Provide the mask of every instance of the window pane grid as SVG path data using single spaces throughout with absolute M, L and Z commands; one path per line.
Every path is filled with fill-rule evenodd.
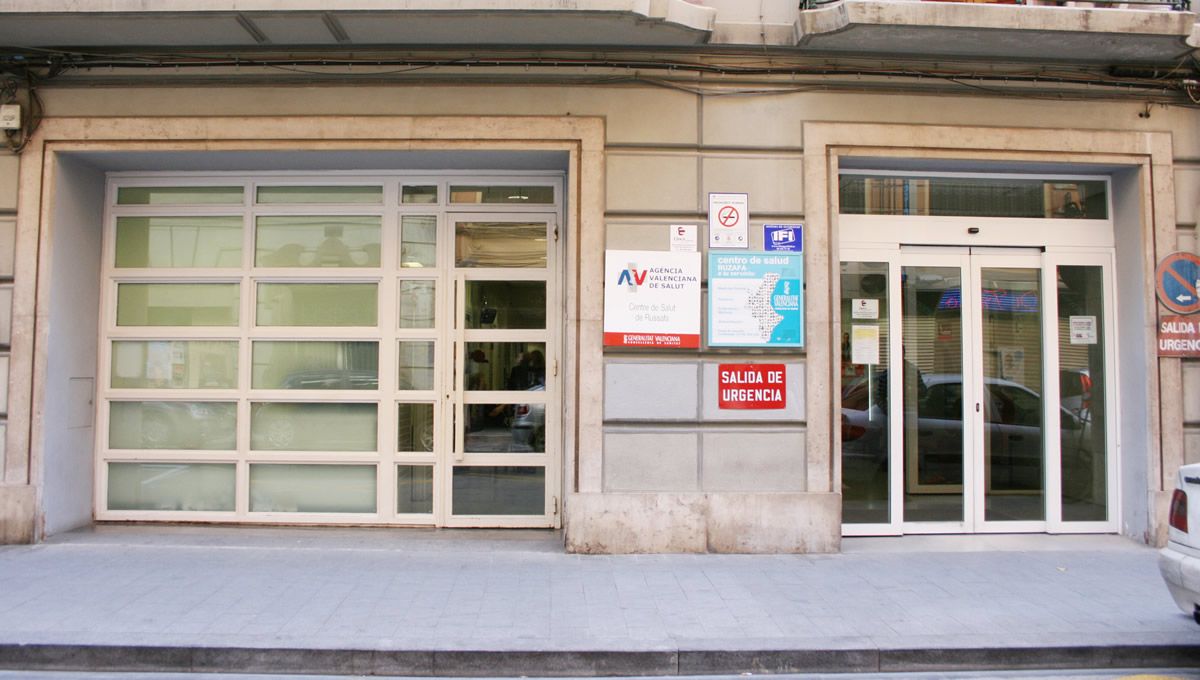
M 336 201 L 300 199 L 313 190 L 338 192 L 345 186 L 248 183 L 236 188 L 238 203 L 122 203 L 112 211 L 106 236 L 107 317 L 102 349 L 108 372 L 99 383 L 97 428 L 103 428 L 106 446 L 100 451 L 106 490 L 159 469 L 179 476 L 236 469 L 233 508 L 227 498 L 171 503 L 154 498 L 103 503 L 98 511 L 123 516 L 160 513 L 233 513 L 239 517 L 292 514 L 410 517 L 419 524 L 434 521 L 434 494 L 446 493 L 452 472 L 433 450 L 442 446 L 441 376 L 452 353 L 443 325 L 451 322 L 452 231 L 447 219 L 447 183 L 385 182 L 381 199 Z M 231 416 L 234 431 L 198 445 L 182 434 L 159 449 L 160 432 L 137 429 L 109 442 L 113 422 L 143 415 L 161 404 L 178 409 L 217 409 L 216 420 Z M 224 255 L 204 255 L 146 243 L 147 234 L 162 224 L 167 240 L 210 223 L 226 229 Z M 358 305 L 353 294 L 348 305 L 281 304 L 269 295 L 304 293 L 322 286 L 363 286 Z M 344 356 L 303 357 L 266 378 L 255 350 L 339 346 Z M 346 468 L 339 483 L 358 490 L 359 497 L 339 500 L 305 498 L 311 474 Z M 304 445 L 282 441 L 281 425 L 264 426 L 264 409 L 303 411 L 291 420 L 319 430 Z M 281 258 L 286 239 L 262 240 L 263 228 L 307 232 L 299 259 Z M 185 285 L 203 291 L 225 290 L 223 304 L 167 305 Z M 548 269 L 523 261 L 519 272 L 507 268 L 491 279 L 526 281 L 545 288 Z M 513 340 L 546 341 L 545 323 L 514 317 L 528 311 L 509 308 L 510 323 L 537 331 Z M 369 367 L 345 356 L 345 347 L 372 347 L 375 361 Z M 310 372 L 363 372 L 362 378 L 321 376 L 309 381 L 295 375 L 302 366 Z M 365 221 L 367 238 L 338 249 L 325 242 L 332 239 L 348 240 Z M 338 427 L 320 425 L 343 411 L 354 414 Z M 542 230 L 533 256 L 539 265 L 547 248 Z M 119 305 L 121 297 L 149 299 L 141 305 Z M 385 211 L 381 216 L 363 213 L 364 204 Z M 275 190 L 278 202 L 266 206 L 262 198 Z M 141 230 L 142 243 L 130 241 L 133 228 Z M 107 465 L 138 466 L 119 469 L 114 480 Z M 503 465 L 531 462 L 505 457 Z M 124 220 L 124 238 L 116 232 L 119 220 Z M 413 348 L 427 360 L 413 362 Z M 512 244 L 501 234 L 500 249 Z

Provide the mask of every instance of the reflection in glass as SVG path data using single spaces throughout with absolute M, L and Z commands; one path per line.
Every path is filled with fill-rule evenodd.
M 419 186 L 407 185 L 402 187 L 401 194 L 401 202 L 408 204 L 437 204 L 437 185 L 427 185 Z
M 1107 487 L 1107 412 L 1105 378 L 1103 271 L 1101 266 L 1060 266 L 1057 271 L 1058 291 L 1059 366 L 1062 479 L 1062 517 L 1064 521 L 1104 521 L 1108 519 Z
M 433 328 L 435 321 L 435 282 L 430 280 L 401 280 L 399 290 L 399 328 Z
M 471 342 L 466 344 L 466 356 L 464 366 L 465 388 L 469 390 L 526 390 L 545 383 L 545 343 L 529 342 Z
M 254 341 L 253 346 L 252 371 L 252 388 L 260 389 L 374 390 L 378 388 L 378 342 L 270 341 Z
M 117 326 L 234 326 L 238 325 L 239 295 L 239 283 L 119 283 L 117 293 Z
M 376 513 L 376 466 L 369 465 L 251 464 L 249 473 L 250 511 L 257 512 L 363 513 Z
M 259 186 L 257 190 L 257 202 L 261 204 L 381 204 L 383 195 L 382 186 Z
M 1060 219 L 1108 219 L 1107 183 L 1101 180 L 1049 180 L 1040 178 L 948 177 L 842 174 L 839 179 L 839 211 L 843 214 L 895 215 L 918 215 Z
M 457 222 L 455 246 L 456 266 L 460 267 L 545 268 L 547 264 L 547 225 L 543 222 L 522 223 L 510 222 Z
M 454 515 L 542 515 L 545 511 L 545 470 L 541 467 L 474 467 L 455 467 L 453 471 L 453 496 L 452 511 Z
M 467 404 L 464 422 L 464 450 L 469 453 L 545 453 L 545 415 L 546 405 L 544 401 L 531 401 L 522 403 L 480 404 Z M 531 399 L 544 399 L 544 387 L 538 386 L 530 389 Z
M 377 283 L 259 283 L 257 287 L 256 322 L 258 326 L 321 326 L 360 327 L 377 325 Z
M 260 267 L 380 267 L 381 218 L 377 216 L 264 216 L 257 218 L 255 264 Z
M 236 404 L 227 402 L 169 401 L 114 401 L 110 403 L 108 444 L 111 449 L 230 450 L 235 449 L 236 417 Z
M 550 186 L 522 186 L 500 185 L 474 186 L 452 185 L 450 189 L 450 203 L 455 204 L 537 204 L 546 205 L 554 203 L 554 188 Z
M 981 273 L 982 358 L 984 387 L 984 413 L 985 521 L 1044 520 L 1044 478 L 1042 350 L 1041 331 L 1040 270 L 1033 268 L 982 268 Z
M 546 285 L 544 281 L 466 281 L 466 303 L 465 328 L 524 329 L 544 329 L 546 325 Z
M 240 186 L 186 186 L 182 187 L 157 186 L 153 187 L 122 187 L 117 190 L 117 205 L 239 205 L 243 203 L 244 189 Z
M 398 407 L 398 452 L 433 452 L 434 427 L 433 420 L 434 409 L 432 403 L 400 403 Z
M 436 267 L 436 216 L 404 215 L 401 217 L 400 262 L 400 267 L 407 268 Z
M 212 464 L 161 462 L 108 463 L 107 506 L 109 510 L 186 511 L 235 511 L 235 464 Z
M 963 355 L 963 336 L 961 302 L 961 269 L 957 267 L 903 267 L 901 276 L 903 365 L 902 370 L 904 473 L 904 502 L 903 517 L 905 521 L 947 521 L 960 522 L 964 520 L 963 479 L 964 459 L 962 369 Z
M 237 268 L 242 267 L 242 218 L 238 216 L 206 216 L 202 217 L 118 217 L 116 223 L 115 266 L 119 268 Z
M 399 465 L 397 469 L 397 513 L 404 514 L 410 514 L 414 513 L 427 514 L 432 513 L 432 505 L 433 467 L 426 465 Z
M 889 415 L 887 406 L 889 365 L 888 268 L 888 263 L 843 262 L 841 266 L 842 314 L 841 365 L 841 423 L 843 523 L 886 523 L 890 521 L 889 458 Z
M 111 387 L 121 389 L 232 389 L 237 387 L 237 371 L 238 341 L 158 341 L 113 341 L 112 348 Z
M 433 389 L 435 343 L 431 341 L 401 341 L 398 346 L 398 380 L 397 389 L 404 390 L 429 390 Z
M 263 451 L 375 451 L 377 439 L 377 406 L 372 403 L 263 402 L 251 404 L 251 449 Z

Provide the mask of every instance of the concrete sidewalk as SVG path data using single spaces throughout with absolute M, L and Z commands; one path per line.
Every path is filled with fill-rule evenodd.
M 42 545 L 0 547 L 0 668 L 418 675 L 671 675 L 675 674 L 937 670 L 985 668 L 1200 667 L 1200 627 L 1174 607 L 1157 572 L 1155 550 L 1112 536 L 980 536 L 845 540 L 842 555 L 725 555 L 584 556 L 563 554 L 559 535 L 547 532 L 221 528 L 120 526 L 63 534 Z

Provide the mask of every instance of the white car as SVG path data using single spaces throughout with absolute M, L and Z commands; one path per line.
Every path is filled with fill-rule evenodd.
M 1170 507 L 1169 520 L 1169 538 L 1167 547 L 1160 551 L 1159 562 L 1160 571 L 1175 602 L 1185 613 L 1190 614 L 1200 624 L 1200 463 L 1180 467 Z

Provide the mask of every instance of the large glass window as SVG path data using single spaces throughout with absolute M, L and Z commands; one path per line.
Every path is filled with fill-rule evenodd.
M 1107 182 L 1099 180 L 1067 180 L 1032 178 L 1002 178 L 959 176 L 872 175 L 867 174 L 845 173 L 839 177 L 839 207 L 842 214 L 951 216 L 1107 220 L 1108 216 Z
M 109 180 L 101 275 L 101 377 L 96 386 L 98 518 L 109 519 L 269 522 L 395 523 L 447 526 L 553 526 L 554 438 L 560 435 L 556 351 L 558 299 L 555 235 L 561 180 L 551 178 L 346 172 L 325 174 L 276 173 L 245 177 L 119 176 Z M 7 325 L 0 323 L 0 377 L 5 373 Z M 11 293 L 0 270 L 0 303 Z M 0 442 L 3 437 L 4 394 L 0 394 Z

